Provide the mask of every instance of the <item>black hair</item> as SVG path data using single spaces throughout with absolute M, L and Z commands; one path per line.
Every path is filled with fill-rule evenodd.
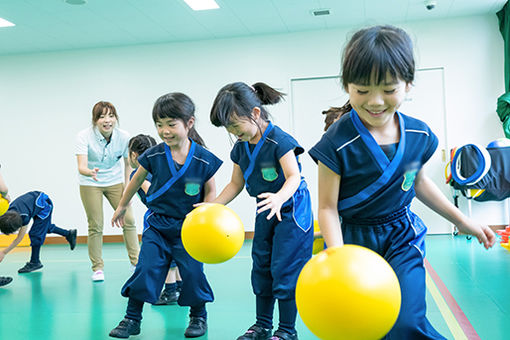
M 325 124 L 324 131 L 327 131 L 332 124 L 342 116 L 346 113 L 350 112 L 352 109 L 352 107 L 349 100 L 342 106 L 340 107 L 330 107 L 330 109 L 323 111 L 322 110 L 322 114 L 326 115 L 325 120 Z
M 21 228 L 23 223 L 20 215 L 17 211 L 11 210 L 9 210 L 0 216 L 0 231 L 4 234 L 11 234 L 15 232 Z
M 229 125 L 233 115 L 243 118 L 252 119 L 251 113 L 254 107 L 259 107 L 261 111 L 261 118 L 266 121 L 269 119 L 269 114 L 262 105 L 270 105 L 278 103 L 282 99 L 285 94 L 277 90 L 262 82 L 258 82 L 250 86 L 242 82 L 236 82 L 227 85 L 220 89 L 215 99 L 211 110 L 210 117 L 212 124 L 218 127 Z
M 369 85 L 371 80 L 375 80 L 376 84 L 384 82 L 388 74 L 394 79 L 400 79 L 409 84 L 414 81 L 415 66 L 412 42 L 409 36 L 403 29 L 388 25 L 383 26 L 375 26 L 362 29 L 356 32 L 348 43 L 344 51 L 342 62 L 342 71 L 341 78 L 344 89 L 347 89 L 349 83 L 353 83 L 363 85 Z
M 154 123 L 157 123 L 157 120 L 164 118 L 178 119 L 187 124 L 190 119 L 195 117 L 195 106 L 192 100 L 185 94 L 177 92 L 173 92 L 164 95 L 158 98 L 155 103 L 153 108 L 152 115 Z M 205 143 L 193 126 L 188 132 L 188 136 L 197 143 L 205 147 Z
M 131 138 L 128 145 L 129 151 L 130 152 L 134 152 L 139 155 L 143 154 L 146 150 L 153 146 L 154 146 L 158 143 L 156 141 L 152 136 L 148 135 L 140 134 Z

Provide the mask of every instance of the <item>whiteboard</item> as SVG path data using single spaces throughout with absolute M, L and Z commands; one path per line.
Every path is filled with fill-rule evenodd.
M 417 70 L 413 87 L 399 110 L 408 115 L 422 120 L 428 124 L 439 140 L 438 148 L 425 167 L 426 173 L 447 197 L 451 196 L 449 186 L 445 185 L 444 172 L 446 161 L 444 157 L 448 148 L 447 143 L 444 80 L 444 68 L 431 68 Z M 323 76 L 319 77 L 296 78 L 290 80 L 291 98 L 291 125 L 293 135 L 307 151 L 317 143 L 324 131 L 324 116 L 321 112 L 333 106 L 341 106 L 347 101 L 348 97 L 342 87 L 338 76 Z M 452 233 L 452 225 L 446 220 L 415 199 L 412 205 L 412 210 L 421 217 L 429 229 L 429 233 L 433 234 Z M 302 173 L 309 185 L 314 215 L 317 216 L 318 194 L 317 166 L 308 155 L 304 155 L 300 158 L 303 168 Z

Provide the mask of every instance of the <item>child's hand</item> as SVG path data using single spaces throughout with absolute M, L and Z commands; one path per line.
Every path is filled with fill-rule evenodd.
M 257 197 L 264 200 L 260 201 L 256 206 L 260 208 L 257 210 L 257 214 L 263 212 L 269 209 L 271 210 L 267 217 L 267 220 L 270 220 L 275 214 L 279 221 L 282 221 L 280 211 L 281 207 L 284 202 L 283 201 L 278 194 L 272 193 L 261 193 Z
M 470 222 L 457 226 L 460 232 L 461 232 L 475 236 L 478 240 L 480 244 L 483 244 L 486 249 L 490 248 L 494 245 L 496 241 L 496 237 L 493 231 L 486 225 L 482 225 Z
M 123 227 L 124 223 L 124 218 L 127 211 L 127 207 L 124 207 L 118 206 L 113 215 L 111 223 L 112 223 L 112 226 L 121 227 Z
M 97 168 L 92 169 L 91 172 L 91 176 L 94 181 L 98 181 L 97 176 L 99 169 L 100 168 L 95 167 Z

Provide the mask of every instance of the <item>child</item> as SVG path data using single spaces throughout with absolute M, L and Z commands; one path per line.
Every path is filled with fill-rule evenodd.
M 28 273 L 42 268 L 43 266 L 40 260 L 40 249 L 48 233 L 54 233 L 65 237 L 72 251 L 76 245 L 77 229 L 68 230 L 62 229 L 53 224 L 51 220 L 51 216 L 53 211 L 53 205 L 51 200 L 44 192 L 36 191 L 32 191 L 22 195 L 11 202 L 8 211 L 0 217 L 0 231 L 5 234 L 10 234 L 18 231 L 18 235 L 7 248 L 0 252 L 0 263 L 6 254 L 16 247 L 21 241 L 26 233 L 30 220 L 33 219 L 32 225 L 28 234 L 31 242 L 31 256 L 30 261 L 25 264 L 25 266 L 19 269 L 17 273 Z
M 6 184 L 1 174 L 0 175 L 0 196 L 4 198 L 9 202 L 10 202 L 10 198 L 8 194 L 8 189 Z M 4 286 L 12 282 L 12 277 L 8 277 L 0 276 L 0 287 L 3 286 Z
M 210 201 L 216 196 L 214 175 L 222 163 L 218 158 L 204 148 L 202 140 L 194 128 L 194 105 L 190 98 L 181 93 L 171 93 L 158 98 L 153 109 L 153 117 L 158 133 L 163 143 L 149 149 L 138 157 L 139 167 L 126 189 L 112 219 L 112 225 L 121 226 L 130 200 L 146 179 L 149 173 L 152 175 L 151 184 L 147 194 L 148 211 L 145 220 L 148 226 L 143 233 L 141 250 L 138 263 L 134 273 L 122 288 L 122 295 L 129 298 L 125 318 L 110 332 L 110 336 L 124 338 L 139 334 L 144 302 L 155 303 L 161 291 L 171 261 L 175 260 L 181 271 L 183 287 L 177 303 L 182 306 L 190 306 L 190 323 L 184 334 L 186 338 L 204 335 L 207 329 L 205 302 L 213 302 L 213 294 L 203 271 L 203 264 L 193 259 L 184 249 L 180 235 L 183 221 L 186 215 L 193 209 L 193 205 L 205 201 Z
M 234 163 L 234 167 L 231 181 L 214 201 L 218 203 L 226 204 L 233 200 L 242 190 L 245 184 L 249 194 L 257 199 L 257 212 L 252 250 L 253 265 L 251 278 L 254 293 L 256 297 L 256 323 L 247 330 L 238 340 L 256 339 L 297 339 L 295 324 L 297 312 L 295 301 L 295 288 L 299 272 L 312 255 L 313 231 L 313 221 L 310 198 L 306 183 L 300 174 L 300 164 L 297 158 L 304 150 L 293 138 L 268 120 L 268 114 L 263 105 L 279 103 L 283 94 L 263 83 L 258 83 L 251 86 L 240 82 L 227 85 L 220 90 L 215 99 L 211 112 L 211 122 L 216 126 L 225 126 L 229 132 L 239 138 L 231 152 L 231 158 Z M 275 298 L 279 301 L 279 327 L 271 338 L 272 320 Z
M 322 110 L 322 114 L 326 115 L 325 120 L 325 124 L 324 131 L 327 131 L 331 125 L 335 122 L 340 119 L 341 116 L 348 112 L 352 109 L 348 100 L 343 106 L 339 107 L 330 107 L 330 109 L 323 111 Z
M 173 259 L 165 282 L 165 287 L 159 298 L 155 303 L 155 305 L 168 305 L 176 303 L 179 295 L 179 288 L 182 285 L 175 261 Z M 129 151 L 129 160 L 130 166 L 134 169 L 130 175 L 130 180 L 134 175 L 139 166 L 138 157 L 151 147 L 155 146 L 157 144 L 154 138 L 148 135 L 140 134 L 131 138 L 128 145 Z M 140 199 L 144 205 L 147 205 L 146 194 L 150 186 L 152 175 L 148 174 L 145 180 L 137 192 Z M 144 229 L 149 226 L 144 220 Z
M 397 112 L 413 82 L 415 69 L 411 39 L 403 30 L 392 26 L 376 26 L 357 31 L 345 48 L 343 57 L 342 78 L 343 85 L 349 96 L 352 109 L 330 128 L 309 152 L 319 166 L 319 225 L 328 247 L 355 244 L 367 247 L 377 252 L 387 260 L 399 278 L 402 296 L 401 310 L 396 323 L 386 338 L 391 339 L 444 339 L 432 326 L 426 318 L 425 295 L 426 291 L 423 258 L 425 254 L 424 240 L 426 228 L 422 221 L 408 208 L 415 195 L 429 207 L 459 227 L 461 231 L 475 236 L 488 249 L 495 243 L 495 235 L 487 226 L 477 224 L 466 217 L 447 200 L 423 171 L 422 166 L 433 154 L 439 142 L 426 123 Z

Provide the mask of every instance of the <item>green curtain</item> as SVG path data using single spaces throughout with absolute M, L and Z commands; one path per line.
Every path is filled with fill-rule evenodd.
M 496 13 L 499 21 L 499 28 L 504 40 L 504 67 L 505 89 L 506 93 L 498 98 L 497 107 L 497 112 L 499 117 L 503 124 L 504 133 L 507 138 L 510 138 L 510 8 L 507 2 L 501 10 Z

